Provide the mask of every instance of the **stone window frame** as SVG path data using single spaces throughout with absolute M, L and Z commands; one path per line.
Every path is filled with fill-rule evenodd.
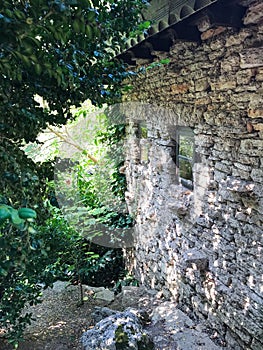
M 194 188 L 194 165 L 196 156 L 195 145 L 194 132 L 192 128 L 184 126 L 179 126 L 176 128 L 175 135 L 176 144 L 175 151 L 175 161 L 177 169 L 178 182 L 183 186 L 189 189 L 189 190 L 193 190 Z M 182 153 L 182 152 L 180 148 L 180 137 L 185 137 L 189 140 L 192 141 L 192 156 L 186 156 L 180 153 Z M 188 162 L 191 166 L 191 179 L 181 176 L 180 175 L 180 170 L 181 166 L 180 164 L 180 160 L 186 162 Z

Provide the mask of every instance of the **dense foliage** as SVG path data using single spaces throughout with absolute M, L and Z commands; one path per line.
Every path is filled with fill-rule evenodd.
M 11 207 L 2 204 L 0 207 L 0 229 L 1 227 L 0 237 L 0 324 L 8 334 L 9 338 L 15 345 L 22 334 L 26 324 L 30 322 L 31 315 L 27 313 L 21 315 L 21 311 L 27 302 L 31 305 L 39 303 L 40 288 L 37 284 L 39 277 L 38 275 L 40 270 L 38 265 L 39 259 L 43 252 L 39 249 L 37 241 L 35 237 L 36 232 L 33 227 L 33 221 L 36 216 L 35 212 L 28 208 L 19 209 L 18 211 Z M 39 250 L 37 255 L 35 250 Z
M 134 29 L 139 20 L 138 14 L 144 5 L 144 1 L 134 0 L 114 1 L 92 0 L 56 0 L 52 1 L 40 0 L 4 0 L 0 5 L 0 137 L 6 159 L 5 168 L 1 168 L 0 174 L 3 179 L 0 186 L 0 192 L 5 193 L 6 199 L 10 202 L 14 194 L 12 190 L 12 177 L 20 178 L 25 162 L 32 169 L 26 158 L 16 150 L 14 143 L 26 142 L 34 140 L 36 136 L 47 124 L 52 125 L 65 124 L 68 119 L 72 118 L 70 111 L 72 105 L 78 105 L 88 98 L 96 105 L 115 102 L 120 96 L 120 81 L 127 73 L 121 63 L 114 60 L 114 53 L 119 48 L 123 47 L 125 41 L 124 36 Z M 25 190 L 16 185 L 16 196 L 20 196 L 23 202 Z M 30 193 L 35 185 L 35 178 L 29 175 Z M 36 97 L 40 96 L 45 101 L 44 108 Z M 13 157 L 18 166 L 13 170 Z M 3 172 L 9 172 L 8 178 Z
M 38 260 L 41 261 L 42 267 L 38 280 L 47 285 L 51 285 L 55 280 L 66 280 L 74 284 L 86 284 L 94 286 L 103 286 L 112 287 L 118 279 L 124 268 L 122 254 L 121 250 L 115 250 L 104 247 L 98 246 L 87 240 L 76 230 L 71 226 L 67 222 L 59 209 L 55 207 L 50 208 L 52 215 L 46 222 L 46 223 L 37 229 L 35 237 L 41 248 L 47 254 Z
M 0 204 L 7 205 L 15 210 L 24 207 L 34 208 L 37 212 L 36 229 L 28 222 L 19 228 L 9 217 L 0 223 L 0 250 L 1 254 L 0 291 L 0 322 L 9 332 L 9 339 L 16 343 L 21 336 L 26 323 L 30 321 L 30 315 L 21 316 L 20 312 L 27 302 L 36 303 L 40 292 L 38 282 L 50 283 L 55 278 L 64 276 L 71 273 L 71 277 L 92 278 L 90 272 L 107 265 L 105 261 L 116 259 L 120 266 L 119 255 L 104 251 L 96 252 L 74 232 L 63 223 L 46 204 L 50 193 L 47 183 L 52 179 L 52 163 L 37 165 L 27 157 L 20 147 L 24 142 L 34 141 L 38 133 L 48 125 L 56 125 L 65 124 L 72 116 L 70 109 L 72 105 L 77 106 L 88 98 L 96 105 L 118 101 L 121 92 L 120 81 L 128 74 L 123 65 L 114 59 L 114 52 L 123 47 L 126 35 L 136 30 L 140 11 L 145 4 L 144 0 L 125 0 L 121 1 L 105 0 L 3 0 L 0 4 L 0 175 Z M 61 244 L 56 246 L 52 243 L 53 235 L 56 242 L 63 241 L 68 249 L 76 248 L 71 257 L 62 248 Z M 83 258 L 83 253 L 87 257 L 85 267 L 79 266 L 79 257 Z
M 134 29 L 138 18 L 138 14 L 145 1 L 131 0 L 116 1 L 108 0 L 81 0 L 55 0 L 51 1 L 41 0 L 3 0 L 0 6 L 0 73 L 1 77 L 0 88 L 0 96 L 1 134 L 14 140 L 24 138 L 28 141 L 33 139 L 39 131 L 48 123 L 53 124 L 64 123 L 66 118 L 70 118 L 70 107 L 89 98 L 94 104 L 111 103 L 120 93 L 120 81 L 123 77 L 124 70 L 118 62 L 113 59 L 116 50 L 123 47 L 125 41 L 123 37 Z M 34 100 L 36 94 L 40 95 L 48 104 L 49 114 Z
M 125 201 L 125 192 L 127 187 L 125 174 L 119 172 L 124 163 L 124 156 L 123 151 L 125 135 L 125 124 L 111 125 L 106 118 L 105 124 L 96 134 L 93 141 L 100 150 L 100 159 L 96 166 L 91 166 L 90 161 L 85 159 L 79 162 L 76 167 L 77 175 L 77 180 L 81 203 L 90 209 L 91 213 L 96 213 L 93 217 L 97 217 L 97 221 L 112 227 L 121 228 L 129 227 L 133 224 L 132 219 L 127 212 Z M 91 171 L 87 171 L 90 167 Z

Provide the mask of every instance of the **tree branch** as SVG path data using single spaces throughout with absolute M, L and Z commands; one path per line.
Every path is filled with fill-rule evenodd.
M 71 141 L 67 138 L 61 133 L 53 129 L 52 127 L 48 126 L 47 128 L 58 137 L 62 140 L 68 144 L 72 145 L 73 146 L 77 149 L 86 154 L 88 158 L 92 160 L 94 163 L 98 163 L 98 160 L 92 155 L 87 152 L 88 151 L 84 149 L 80 146 L 74 142 Z

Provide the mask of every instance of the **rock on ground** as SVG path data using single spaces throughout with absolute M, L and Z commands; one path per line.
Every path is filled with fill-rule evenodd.
M 113 313 L 97 323 L 94 328 L 85 332 L 81 338 L 84 350 L 153 350 L 154 348 L 153 344 L 145 330 L 143 330 L 141 319 L 138 311 L 130 308 L 123 312 L 113 312 Z M 108 314 L 110 310 L 102 310 L 102 315 L 104 313 Z

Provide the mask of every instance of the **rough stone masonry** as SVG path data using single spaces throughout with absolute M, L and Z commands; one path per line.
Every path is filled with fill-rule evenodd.
M 160 290 L 169 297 L 173 297 L 183 310 L 192 312 L 225 337 L 228 349 L 263 350 L 263 266 L 262 262 L 263 166 L 262 152 L 263 148 L 263 1 L 242 1 L 248 8 L 243 19 L 244 27 L 237 29 L 220 27 L 203 31 L 201 43 L 176 41 L 168 54 L 159 54 L 159 58 L 169 57 L 171 63 L 146 67 L 132 80 L 133 90 L 123 98 L 130 104 L 130 136 L 127 149 L 126 174 L 128 182 L 127 201 L 130 211 L 136 219 L 136 244 L 130 264 L 140 281 L 147 286 Z M 181 126 L 193 131 L 194 143 L 193 188 L 186 187 L 180 181 L 176 159 L 176 135 Z

